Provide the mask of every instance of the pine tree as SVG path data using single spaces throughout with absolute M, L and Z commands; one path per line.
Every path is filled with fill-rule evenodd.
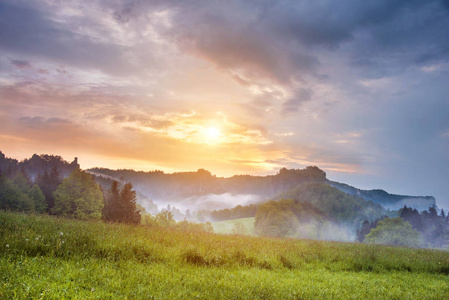
M 53 207 L 55 202 L 53 194 L 62 182 L 62 180 L 59 169 L 55 165 L 49 173 L 45 170 L 43 174 L 39 174 L 36 181 L 39 187 L 43 193 L 45 197 L 47 204 L 47 211 L 50 212 Z
M 372 228 L 368 220 L 364 220 L 361 225 L 361 228 L 357 230 L 356 239 L 357 241 L 362 242 L 365 238 L 370 232 Z
M 140 213 L 137 209 L 136 204 L 137 197 L 136 196 L 136 192 L 132 190 L 133 186 L 129 181 L 123 187 L 120 194 L 121 202 L 123 208 L 122 215 L 122 221 L 126 223 L 131 223 L 138 224 L 141 218 Z
M 121 205 L 120 196 L 120 191 L 118 186 L 118 182 L 114 180 L 112 184 L 110 189 L 106 192 L 105 199 L 105 205 L 103 211 L 103 219 L 106 221 L 115 222 L 119 222 L 120 220 L 120 214 L 122 209 Z
M 429 207 L 429 218 L 433 220 L 437 219 L 438 218 L 438 214 L 436 208 L 436 206 L 434 205 L 431 207 Z
M 113 222 L 133 223 L 135 224 L 140 223 L 141 216 L 136 204 L 137 197 L 136 196 L 136 192 L 132 190 L 133 187 L 131 183 L 126 183 L 120 191 L 117 181 L 113 181 L 111 188 L 107 192 L 105 199 L 105 206 L 103 212 L 103 220 Z

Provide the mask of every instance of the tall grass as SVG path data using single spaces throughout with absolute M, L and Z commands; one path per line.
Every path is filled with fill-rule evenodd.
M 0 212 L 0 267 L 1 279 L 0 298 L 96 298 L 177 299 L 199 297 L 205 299 L 228 299 L 263 298 L 276 299 L 351 298 L 423 298 L 449 299 L 449 253 L 445 251 L 401 248 L 359 244 L 287 239 L 275 239 L 235 236 L 172 230 L 163 228 L 104 223 L 97 221 L 79 221 L 47 216 L 37 216 Z

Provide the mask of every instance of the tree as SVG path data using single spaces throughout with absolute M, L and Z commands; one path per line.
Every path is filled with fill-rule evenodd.
M 59 169 L 55 165 L 49 173 L 45 170 L 43 174 L 39 174 L 37 178 L 37 183 L 44 195 L 47 203 L 47 209 L 50 213 L 54 206 L 55 200 L 53 194 L 62 182 L 62 181 Z
M 140 223 L 141 217 L 140 212 L 136 205 L 136 192 L 132 190 L 133 187 L 131 183 L 126 183 L 123 187 L 121 191 L 118 186 L 118 182 L 114 180 L 110 188 L 107 192 L 105 198 L 105 205 L 103 211 L 103 219 L 106 221 L 116 222 L 131 223 L 137 224 Z
M 264 236 L 283 237 L 292 235 L 296 232 L 300 225 L 298 220 L 295 216 L 291 211 L 275 208 L 267 212 L 267 214 L 262 217 L 262 214 L 258 212 L 256 216 L 255 226 L 256 234 Z
M 120 193 L 121 204 L 123 208 L 122 215 L 122 221 L 126 223 L 132 223 L 136 224 L 140 223 L 141 216 L 139 211 L 136 206 L 137 197 L 136 196 L 136 192 L 132 190 L 133 186 L 129 181 L 123 187 Z
M 39 213 L 45 213 L 45 212 L 47 208 L 47 203 L 45 199 L 45 197 L 41 190 L 37 184 L 34 184 L 29 191 L 28 196 L 33 200 L 35 208 L 35 211 Z
M 424 226 L 422 217 L 419 212 L 415 209 L 409 208 L 407 206 L 403 206 L 405 207 L 400 210 L 399 211 L 399 216 L 403 219 L 411 224 L 413 228 L 421 232 L 422 232 Z
M 23 167 L 22 167 L 20 171 L 15 174 L 12 179 L 14 184 L 20 188 L 23 192 L 27 192 L 30 188 L 31 184 L 31 181 L 28 174 L 26 172 Z
M 377 223 L 377 227 L 371 230 L 371 232 L 365 237 L 365 242 L 373 244 L 381 244 L 397 246 L 415 247 L 419 247 L 421 244 L 421 234 L 417 231 L 413 229 L 410 223 L 406 222 L 401 218 L 393 218 L 389 219 L 385 219 Z
M 436 208 L 436 206 L 434 205 L 431 207 L 429 207 L 429 211 L 428 218 L 432 220 L 436 220 L 438 218 L 438 214 Z
M 357 229 L 356 238 L 357 241 L 359 242 L 363 242 L 366 236 L 367 235 L 368 235 L 371 230 L 371 228 L 370 224 L 368 220 L 364 220 L 361 225 L 360 229 Z
M 300 229 L 308 224 L 314 224 L 313 228 L 320 228 L 320 226 L 326 219 L 325 215 L 319 210 L 311 204 L 306 202 L 301 202 L 289 199 L 282 199 L 279 201 L 271 201 L 258 205 L 254 224 L 255 228 L 255 232 L 257 235 L 281 237 L 290 236 L 304 236 L 306 232 Z M 309 232 L 306 237 L 310 238 Z
M 30 212 L 34 211 L 34 205 L 33 201 L 26 193 L 22 192 L 20 187 L 15 184 L 9 179 L 4 176 L 0 176 L 0 209 L 4 210 L 8 210 L 26 212 Z
M 248 229 L 240 222 L 236 222 L 233 227 L 231 232 L 232 234 L 241 235 L 247 235 L 248 233 Z
M 95 182 L 91 175 L 78 169 L 70 173 L 69 177 L 65 178 L 62 183 L 53 194 L 55 201 L 52 213 L 59 215 L 67 216 L 80 219 L 97 219 L 101 218 L 101 212 L 104 206 L 103 196 L 99 186 Z
M 115 179 L 112 183 L 111 187 L 106 193 L 105 197 L 105 201 L 103 211 L 103 218 L 105 221 L 118 222 L 120 219 L 120 213 L 121 209 L 120 200 L 120 190 L 118 186 L 118 183 Z
M 162 211 L 161 213 L 157 214 L 155 218 L 157 223 L 158 224 L 164 227 L 170 227 L 177 223 L 176 222 L 173 218 L 173 214 L 169 211 Z
M 45 198 L 40 189 L 36 184 L 32 185 L 28 175 L 22 167 L 21 171 L 16 173 L 11 180 L 0 174 L 0 208 L 17 211 L 28 212 L 34 212 L 43 213 L 46 209 L 46 205 Z

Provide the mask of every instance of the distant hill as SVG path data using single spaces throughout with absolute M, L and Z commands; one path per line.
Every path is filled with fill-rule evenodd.
M 252 195 L 253 202 L 259 202 L 277 198 L 280 194 L 288 192 L 305 183 L 321 183 L 335 188 L 349 195 L 380 204 L 388 209 L 395 210 L 399 209 L 406 205 L 423 211 L 436 203 L 435 198 L 430 196 L 407 196 L 390 194 L 382 190 L 376 190 L 364 191 L 340 182 L 331 181 L 326 178 L 326 173 L 317 167 L 311 166 L 302 170 L 282 168 L 277 174 L 264 176 L 236 175 L 228 178 L 218 177 L 203 169 L 193 172 L 184 172 L 169 174 L 159 171 L 146 172 L 130 170 L 113 170 L 102 168 L 89 169 L 88 171 L 106 184 L 114 179 L 121 181 L 130 181 L 139 192 L 158 203 L 164 203 L 193 205 L 199 201 L 208 202 L 207 195 L 228 195 L 221 200 L 229 202 L 226 207 L 232 207 L 238 204 L 250 204 L 236 201 L 238 195 Z M 211 210 L 216 209 L 211 203 Z M 201 209 L 207 209 L 204 205 Z
M 362 190 L 343 183 L 327 180 L 325 172 L 315 166 L 310 166 L 302 170 L 281 168 L 277 174 L 264 176 L 242 175 L 236 175 L 228 178 L 218 177 L 203 169 L 199 169 L 195 172 L 183 172 L 168 174 L 161 171 L 146 172 L 130 170 L 112 170 L 105 168 L 95 168 L 86 170 L 97 178 L 97 182 L 107 189 L 114 179 L 122 183 L 126 181 L 131 182 L 144 202 L 150 199 L 159 205 L 173 204 L 185 209 L 190 207 L 198 209 L 220 209 L 234 207 L 239 204 L 243 205 L 270 200 L 305 183 L 323 183 L 335 188 L 347 194 L 380 204 L 387 209 L 398 210 L 405 205 L 423 211 L 436 204 L 435 198 L 431 196 L 412 196 L 391 194 L 381 189 L 371 190 Z M 61 156 L 42 154 L 34 154 L 31 158 L 20 161 L 7 157 L 0 150 L 0 172 L 6 174 L 24 169 L 33 181 L 39 173 L 49 172 L 53 167 L 57 168 L 64 178 L 79 166 L 76 156 L 72 162 L 64 161 Z M 199 203 L 203 204 L 197 208 Z
M 298 186 L 292 189 L 282 193 L 275 197 L 274 200 L 291 199 L 296 201 L 309 203 L 323 212 L 327 216 L 339 222 L 339 223 L 354 226 L 358 226 L 361 221 L 365 220 L 373 221 L 387 214 L 387 212 L 380 204 L 369 201 L 355 195 L 349 195 L 333 187 L 326 183 L 306 183 Z
M 39 155 L 35 154 L 29 159 L 25 159 L 20 162 L 15 159 L 7 158 L 0 150 L 0 171 L 6 174 L 9 172 L 14 172 L 18 170 L 24 169 L 33 181 L 39 173 L 40 174 L 44 173 L 45 171 L 50 172 L 52 168 L 57 167 L 62 177 L 66 177 L 75 170 L 80 167 L 76 158 L 70 163 L 64 160 L 59 156 L 43 154 Z
M 185 202 L 187 198 L 193 201 L 204 199 L 205 195 L 221 195 L 225 194 L 229 195 L 228 199 L 234 198 L 231 195 L 252 195 L 259 200 L 264 200 L 269 199 L 304 182 L 326 182 L 326 173 L 316 167 L 308 167 L 303 170 L 288 170 L 283 168 L 275 175 L 262 176 L 238 175 L 227 178 L 217 177 L 204 169 L 200 169 L 195 172 L 187 172 L 167 174 L 161 171 L 143 172 L 139 172 L 132 170 L 113 170 L 98 168 L 90 169 L 87 171 L 98 177 L 101 177 L 100 181 L 109 181 L 114 178 L 119 181 L 131 181 L 136 190 L 156 201 L 164 201 L 173 204 L 180 202 Z
M 328 181 L 328 184 L 350 195 L 357 196 L 365 199 L 366 200 L 381 204 L 383 206 L 388 209 L 397 210 L 404 207 L 404 205 L 415 208 L 420 211 L 426 210 L 435 205 L 436 205 L 436 201 L 434 197 L 430 196 L 414 196 L 400 195 L 390 194 L 385 191 L 380 189 L 370 190 L 361 190 L 346 184 L 332 181 Z

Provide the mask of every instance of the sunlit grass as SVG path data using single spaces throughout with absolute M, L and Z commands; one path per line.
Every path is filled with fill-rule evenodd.
M 346 298 L 449 299 L 449 253 L 444 251 L 387 247 L 371 245 L 286 239 L 273 239 L 175 231 L 162 228 L 107 224 L 100 222 L 84 222 L 44 216 L 32 216 L 0 212 L 0 299 L 53 298 L 103 299 L 118 298 L 147 299 L 189 299 L 197 297 L 201 299 L 288 299 Z

